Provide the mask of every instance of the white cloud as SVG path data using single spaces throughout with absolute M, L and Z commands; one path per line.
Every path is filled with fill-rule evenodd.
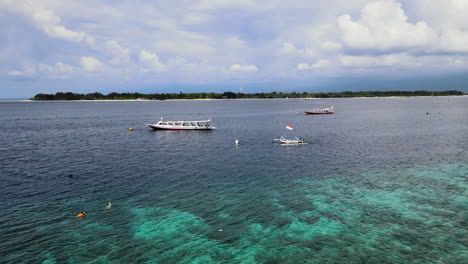
M 82 32 L 77 32 L 70 30 L 63 26 L 59 25 L 51 25 L 43 24 L 42 26 L 45 32 L 51 36 L 68 40 L 80 42 L 84 37 L 86 35 Z
M 231 48 L 239 49 L 243 49 L 247 47 L 247 43 L 246 42 L 242 40 L 237 37 L 232 37 L 225 39 L 224 42 L 225 45 Z
M 293 44 L 288 42 L 284 43 L 280 49 L 278 49 L 277 54 L 284 56 L 289 56 L 308 57 L 314 57 L 318 54 L 317 53 L 314 49 L 309 48 L 301 49 L 295 48 L 297 47 Z
M 311 67 L 307 64 L 298 64 L 297 67 L 298 70 L 306 70 L 310 68 Z
M 167 64 L 170 67 L 179 67 L 188 63 L 187 60 L 182 57 L 178 56 L 168 59 Z
M 453 29 L 443 32 L 442 34 L 440 42 L 440 46 L 442 50 L 444 50 L 454 52 L 468 52 L 468 30 L 466 31 L 461 31 L 457 29 Z
M 414 49 L 419 52 L 430 53 L 445 52 L 464 53 L 468 52 L 468 19 L 466 19 L 468 11 L 468 1 L 462 0 L 435 1 L 431 0 L 415 0 L 412 6 L 418 16 L 427 19 L 428 22 L 422 21 L 414 23 L 408 22 L 408 18 L 400 3 L 393 0 L 382 0 L 368 3 L 361 11 L 359 19 L 353 20 L 350 15 L 342 15 L 337 20 L 343 42 L 348 47 L 365 51 L 376 50 L 390 52 L 393 50 L 403 50 L 410 51 Z
M 182 17 L 183 24 L 190 25 L 194 25 L 201 24 L 205 23 L 210 20 L 210 16 L 205 14 L 199 13 L 189 13 L 185 15 Z
M 441 31 L 452 29 L 467 29 L 468 25 L 468 21 L 467 17 L 468 11 L 468 1 L 464 0 L 441 0 L 437 1 L 433 0 L 412 0 L 411 2 L 406 4 L 413 12 L 414 15 L 424 21 L 430 21 L 431 26 L 435 29 Z
M 41 7 L 38 3 L 31 1 L 10 1 L 6 0 L 1 2 L 0 4 L 9 9 L 14 10 L 22 14 L 32 20 L 35 26 L 42 30 L 43 32 L 52 37 L 73 41 L 78 42 L 82 41 L 86 33 L 74 31 L 67 28 L 61 24 L 61 18 L 54 13 L 53 10 Z
M 335 52 L 341 50 L 342 47 L 341 44 L 335 42 L 327 41 L 321 44 L 321 49 L 325 51 L 331 52 Z
M 81 57 L 80 62 L 84 70 L 90 72 L 97 71 L 100 67 L 101 69 L 102 64 L 100 61 L 93 57 L 83 56 L 85 57 Z
M 418 22 L 414 24 L 408 22 L 408 18 L 401 6 L 401 4 L 392 0 L 383 0 L 369 3 L 361 10 L 360 18 L 356 21 L 353 21 L 350 15 L 343 15 L 338 18 L 337 22 L 342 35 L 343 42 L 349 47 L 359 49 L 371 49 L 386 50 L 402 48 L 423 47 L 430 45 L 434 40 L 436 36 L 435 32 L 424 22 Z
M 139 54 L 139 60 L 142 64 L 145 67 L 141 70 L 144 72 L 162 72 L 166 71 L 166 68 L 164 64 L 160 62 L 159 58 L 156 53 L 152 53 L 146 50 L 141 50 Z
M 105 46 L 107 51 L 111 54 L 113 58 L 110 62 L 112 64 L 116 64 L 125 63 L 129 61 L 130 60 L 129 55 L 130 51 L 126 48 L 122 48 L 117 42 L 113 40 L 108 40 L 110 41 L 107 41 Z
M 39 64 L 39 71 L 42 72 L 57 74 L 64 74 L 71 73 L 77 70 L 76 69 L 76 68 L 70 65 L 62 63 L 63 62 L 58 62 L 53 65 L 41 64 Z
M 312 64 L 303 64 L 305 63 L 299 64 L 297 65 L 297 69 L 301 71 L 304 70 L 316 69 L 323 68 L 330 66 L 330 62 L 329 61 L 325 59 L 320 59 L 322 60 L 318 60 L 316 63 Z
M 249 8 L 249 9 L 254 7 L 258 5 L 257 4 L 256 1 L 252 0 L 201 0 L 197 8 L 200 9 L 206 9 L 210 10 L 217 9 L 240 8 Z
M 356 66 L 361 67 L 374 65 L 376 64 L 378 59 L 374 57 L 368 56 L 354 56 L 344 55 L 340 57 L 341 64 L 345 66 Z
M 190 39 L 184 38 L 175 37 L 171 39 L 160 40 L 155 43 L 155 46 L 158 51 L 176 55 L 182 55 L 192 57 L 199 57 L 199 58 L 208 56 L 214 53 L 215 49 L 209 44 L 204 41 Z
M 421 73 L 432 73 L 434 69 L 465 69 L 468 64 L 468 0 L 352 0 L 330 0 L 326 2 L 292 0 L 287 2 L 276 0 L 207 0 L 179 2 L 121 0 L 111 5 L 105 1 L 91 4 L 86 1 L 54 0 L 0 0 L 0 39 L 8 40 L 0 52 L 0 74 L 13 77 L 35 76 L 39 78 L 101 78 L 105 81 L 128 80 L 160 83 L 183 82 L 187 83 L 200 82 L 226 83 L 231 79 L 256 82 L 283 80 L 299 81 L 303 78 L 322 78 L 332 75 L 345 77 L 355 69 L 365 69 L 369 74 L 403 68 L 399 73 L 411 75 L 411 67 Z M 32 66 L 23 66 L 20 61 L 30 61 Z M 310 74 L 297 74 L 301 70 L 310 70 Z M 143 79 L 141 72 L 157 72 L 161 74 L 145 74 Z
M 317 63 L 312 64 L 312 68 L 322 68 L 327 67 L 331 64 L 330 63 L 328 60 L 322 59 L 316 62 Z
M 391 55 L 373 56 L 352 56 L 346 55 L 340 56 L 340 61 L 343 66 L 352 67 L 371 67 L 376 66 L 399 67 L 416 67 L 422 65 L 417 58 L 406 54 L 389 54 Z
M 449 60 L 448 64 L 455 67 L 463 67 L 463 68 L 467 66 L 468 65 L 468 61 L 466 60 L 461 59 L 457 58 L 449 58 Z
M 253 72 L 258 71 L 258 68 L 254 65 L 248 65 L 233 64 L 230 68 L 231 71 L 236 71 Z
M 300 53 L 296 47 L 291 43 L 283 43 L 282 47 L 278 50 L 279 55 L 280 54 L 289 55 L 298 55 L 296 54 Z
M 29 63 L 22 63 L 23 65 L 22 64 L 21 70 L 13 70 L 8 72 L 7 74 L 12 77 L 19 78 L 31 77 L 35 76 L 36 72 L 36 67 L 33 65 Z

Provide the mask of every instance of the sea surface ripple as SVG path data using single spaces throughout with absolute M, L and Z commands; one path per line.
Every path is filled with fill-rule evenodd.
M 0 263 L 467 263 L 468 175 L 468 97 L 415 97 L 411 98 L 389 98 L 244 100 L 97 102 L 0 102 L 0 201 Z M 214 131 L 152 131 L 144 125 L 161 118 L 185 120 L 213 118 Z M 282 135 L 289 137 L 296 135 L 306 139 L 309 145 L 281 146 L 271 141 Z M 302 111 L 335 105 L 336 115 L 306 116 Z M 82 210 L 88 213 L 83 220 L 74 216 Z M 287 123 L 296 127 L 292 132 L 285 130 Z M 109 200 L 113 205 L 112 210 L 104 210 Z

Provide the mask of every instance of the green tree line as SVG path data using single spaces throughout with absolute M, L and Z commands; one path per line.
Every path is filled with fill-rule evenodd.
M 36 101 L 55 100 L 129 100 L 133 99 L 152 100 L 183 99 L 245 99 L 268 98 L 341 98 L 364 97 L 377 97 L 400 96 L 441 96 L 464 95 L 464 93 L 456 90 L 440 91 L 421 91 L 356 91 L 330 92 L 310 93 L 306 92 L 298 93 L 294 92 L 286 93 L 280 92 L 258 93 L 236 93 L 229 91 L 222 93 L 155 93 L 151 94 L 133 93 L 119 93 L 113 92 L 106 95 L 97 92 L 85 94 L 74 93 L 70 92 L 58 92 L 54 94 L 45 94 L 41 93 L 36 95 L 31 99 Z

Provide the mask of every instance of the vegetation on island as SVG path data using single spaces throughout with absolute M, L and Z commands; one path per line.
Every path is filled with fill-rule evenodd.
M 260 93 L 236 93 L 228 91 L 223 93 L 156 93 L 152 94 L 132 93 L 119 93 L 113 92 L 106 95 L 97 92 L 93 93 L 83 94 L 68 92 L 60 92 L 53 94 L 37 94 L 31 99 L 36 101 L 57 100 L 139 100 L 156 100 L 179 99 L 245 99 L 290 98 L 341 98 L 364 97 L 378 97 L 401 96 L 443 96 L 464 95 L 464 93 L 456 90 L 451 90 L 447 91 L 357 91 L 329 92 L 311 93 L 305 92 L 299 93 L 295 92 L 287 93 L 280 92 Z

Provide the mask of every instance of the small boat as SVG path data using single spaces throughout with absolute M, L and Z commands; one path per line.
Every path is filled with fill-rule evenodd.
M 282 136 L 278 139 L 274 139 L 274 141 L 278 141 L 281 145 L 300 145 L 307 144 L 304 139 L 296 137 L 295 137 L 292 139 L 287 139 Z
M 327 108 L 317 109 L 312 109 L 311 111 L 307 111 L 303 112 L 307 115 L 322 114 L 333 114 L 335 113 L 334 108 L 334 106 L 331 106 Z
M 163 120 L 163 117 L 159 122 L 152 124 L 148 124 L 146 125 L 155 130 L 211 130 L 215 129 L 215 127 L 210 125 L 211 119 L 207 120 L 191 121 L 169 121 Z

